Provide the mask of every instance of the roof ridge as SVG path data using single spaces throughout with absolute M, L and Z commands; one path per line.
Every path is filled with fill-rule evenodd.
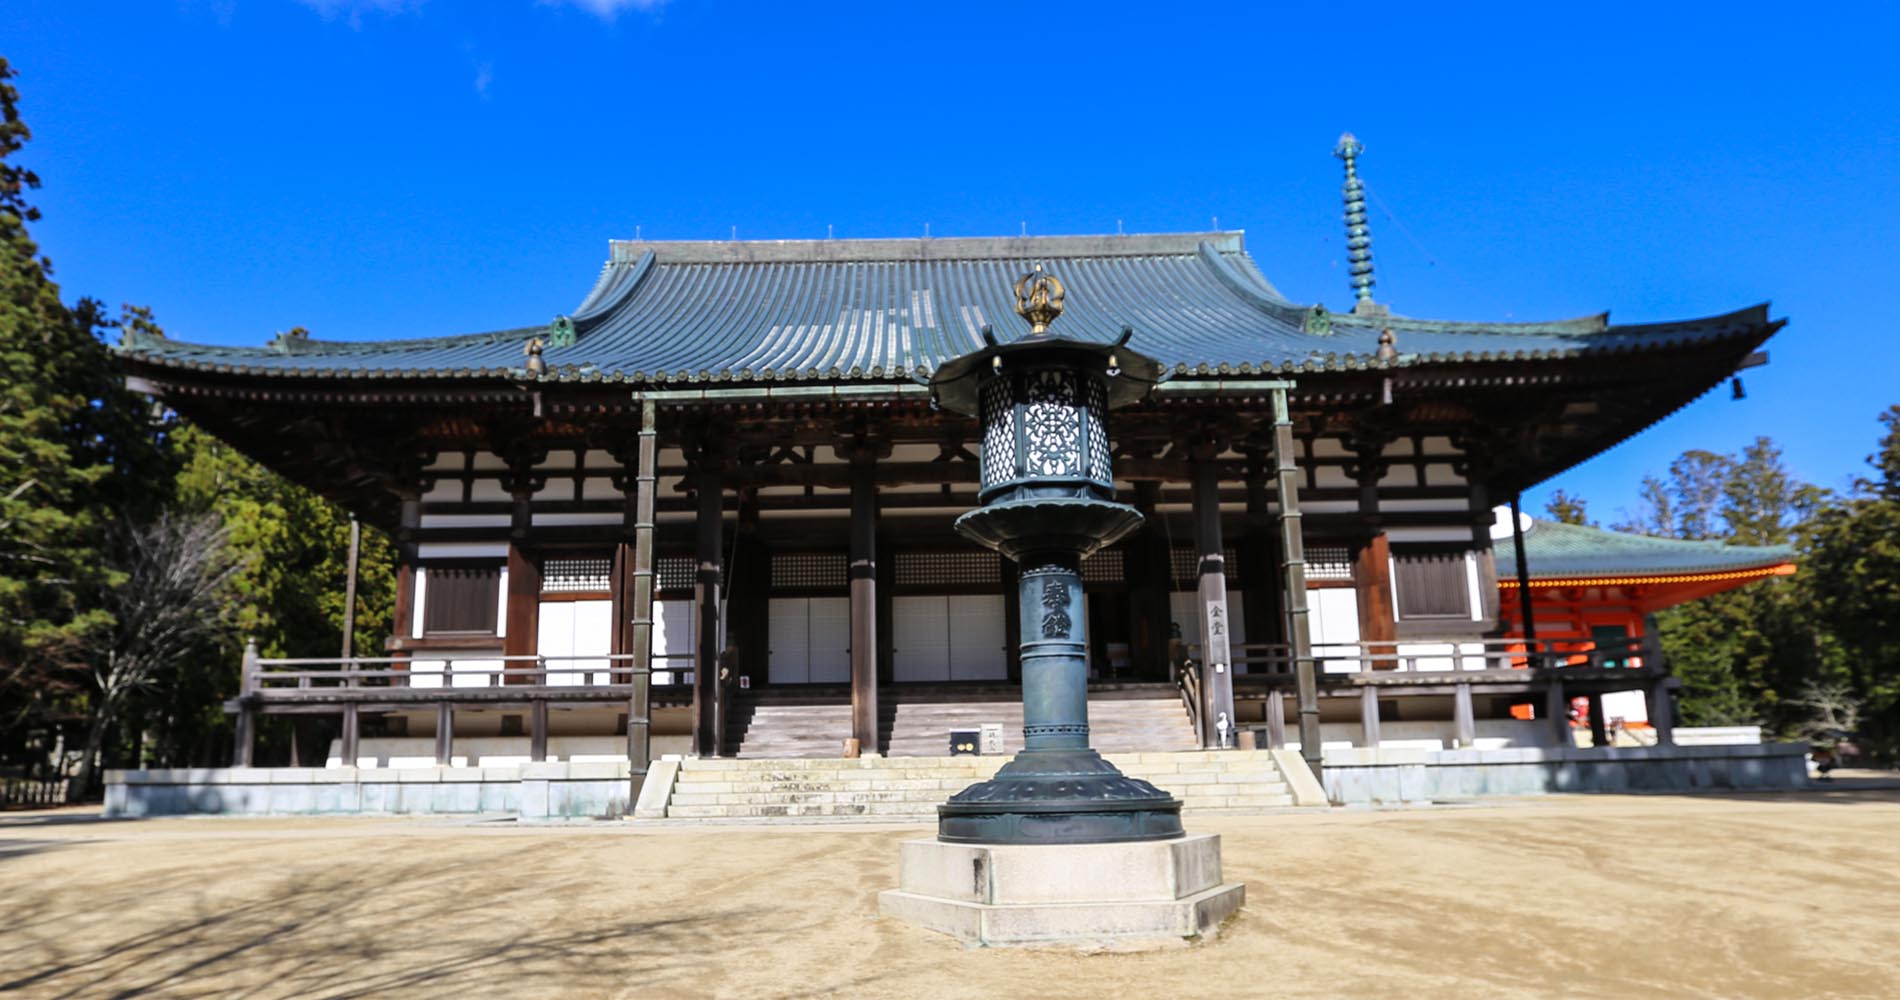
M 1244 252 L 1244 230 L 1219 230 L 1210 232 L 967 237 L 919 237 L 797 240 L 610 240 L 610 262 L 629 262 L 651 251 L 661 264 L 772 262 L 818 263 L 1031 258 L 1036 256 L 1091 257 L 1193 255 L 1202 242 L 1214 243 L 1222 252 Z

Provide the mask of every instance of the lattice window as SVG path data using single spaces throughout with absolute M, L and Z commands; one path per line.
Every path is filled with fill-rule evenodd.
M 1353 567 L 1350 549 L 1346 546 L 1320 545 L 1308 547 L 1305 551 L 1305 566 L 1306 578 L 1309 582 L 1320 581 L 1353 581 Z
M 696 579 L 697 561 L 691 557 L 675 556 L 657 558 L 655 568 L 657 586 L 660 591 L 690 591 L 695 587 Z
M 894 583 L 899 586 L 974 585 L 1001 585 L 1001 575 L 998 555 L 985 551 L 920 551 L 898 552 L 894 554 Z
M 806 590 L 843 588 L 847 583 L 848 554 L 841 552 L 789 552 L 772 554 L 770 586 L 776 590 Z
M 1192 583 L 1199 580 L 1199 558 L 1197 550 L 1188 546 L 1176 546 L 1171 551 L 1171 568 L 1174 580 L 1177 584 L 1185 582 Z M 1223 554 L 1226 574 L 1230 582 L 1238 579 L 1239 569 L 1238 549 L 1231 545 L 1223 548 Z
M 1117 584 L 1123 582 L 1124 566 L 1123 551 L 1115 549 L 1105 549 L 1098 552 L 1081 563 L 1081 577 L 1087 583 Z
M 605 557 L 585 557 L 581 558 L 551 558 L 543 561 L 541 589 L 542 593 L 566 593 L 605 592 L 610 590 L 612 561 Z

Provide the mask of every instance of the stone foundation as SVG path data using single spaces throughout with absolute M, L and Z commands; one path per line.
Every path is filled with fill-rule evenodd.
M 1480 750 L 1326 749 L 1324 753 L 1324 788 L 1334 804 L 1419 804 L 1484 796 L 1577 793 L 1688 792 L 1720 789 L 1749 790 L 1793 789 L 1807 787 L 1806 743 L 1646 747 L 1640 748 L 1515 748 Z
M 1114 844 L 998 845 L 948 844 L 933 839 L 905 841 L 900 847 L 900 888 L 879 894 L 880 914 L 951 935 L 975 946 L 1059 944 L 1072 946 L 1122 948 L 1153 946 L 1216 933 L 1221 922 L 1244 905 L 1244 885 L 1222 883 L 1218 835 L 1190 835 L 1170 840 Z

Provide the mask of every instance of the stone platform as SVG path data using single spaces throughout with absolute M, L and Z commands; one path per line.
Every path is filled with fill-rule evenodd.
M 1244 905 L 1244 885 L 1221 882 L 1220 837 L 1202 834 L 1161 841 L 1047 846 L 949 844 L 926 838 L 901 844 L 899 888 L 879 894 L 880 914 L 952 935 L 972 945 L 1007 946 L 1060 944 L 1081 947 L 1134 948 L 1160 946 L 1217 932 L 1220 924 Z

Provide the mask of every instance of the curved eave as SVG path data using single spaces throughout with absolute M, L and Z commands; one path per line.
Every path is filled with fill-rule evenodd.
M 1756 567 L 1703 572 L 1603 575 L 1562 575 L 1547 577 L 1533 577 L 1529 582 L 1531 589 L 1623 586 L 1698 584 L 1728 582 L 1739 584 L 1772 577 L 1793 575 L 1798 570 L 1795 563 L 1783 561 Z M 1515 578 L 1504 577 L 1499 580 L 1500 588 L 1514 590 L 1520 585 Z
M 262 351 L 169 342 L 163 351 L 131 346 L 114 349 L 123 360 L 176 370 L 282 379 L 492 379 L 545 382 L 674 383 L 928 379 L 935 368 L 920 364 L 907 369 L 886 366 L 749 368 L 607 371 L 591 365 L 554 365 L 543 375 L 531 378 L 525 367 L 496 365 L 437 367 L 305 367 L 251 363 Z M 1569 345 L 1558 348 L 1415 353 L 1382 359 L 1374 352 L 1313 351 L 1305 360 L 1174 362 L 1164 372 L 1174 377 L 1283 376 L 1360 372 L 1396 372 L 1445 366 L 1529 363 L 1595 358 L 1637 357 L 1660 351 L 1738 341 L 1751 349 L 1785 326 L 1786 319 L 1768 320 L 1765 305 L 1694 324 L 1672 324 L 1661 327 L 1668 335 L 1602 344 Z M 542 328 L 524 328 L 518 341 L 497 341 L 477 334 L 484 345 L 503 343 L 512 346 L 542 332 Z M 1758 316 L 1758 322 L 1739 325 L 1728 320 Z

